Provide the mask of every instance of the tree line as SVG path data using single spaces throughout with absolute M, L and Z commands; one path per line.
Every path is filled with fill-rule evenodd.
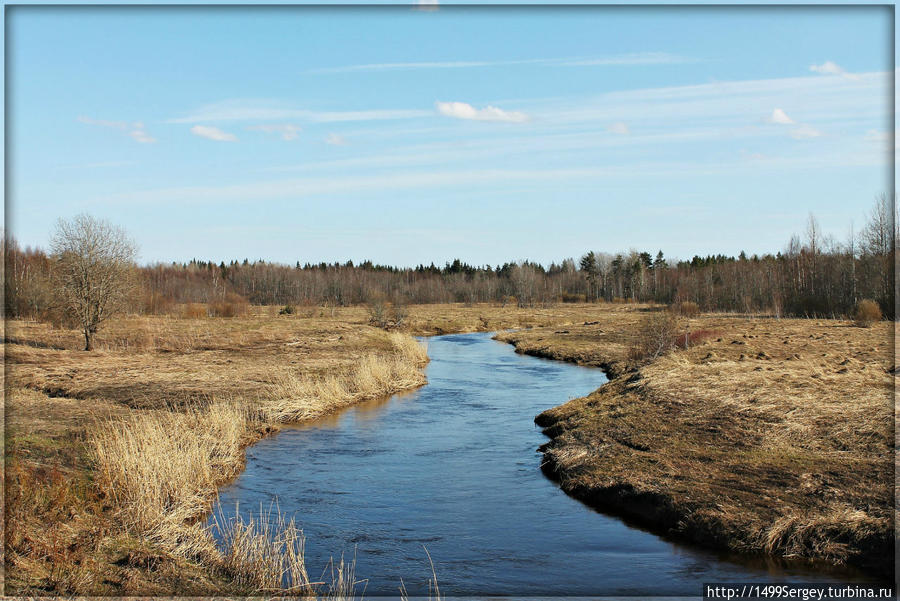
M 565 302 L 695 302 L 702 310 L 763 313 L 778 316 L 849 316 L 860 299 L 873 299 L 887 317 L 894 318 L 897 223 L 893 201 L 884 194 L 876 200 L 865 225 L 857 232 L 851 229 L 845 241 L 824 235 L 812 214 L 802 235 L 794 236 L 775 254 L 694 256 L 689 260 L 668 260 L 662 250 L 611 253 L 588 251 L 577 260 L 571 258 L 546 266 L 528 261 L 508 262 L 502 265 L 470 265 L 457 259 L 442 266 L 431 264 L 408 269 L 365 262 L 286 264 L 247 260 L 215 263 L 196 259 L 183 263 L 135 266 L 136 283 L 127 301 L 130 311 L 151 314 L 167 313 L 184 304 L 243 303 L 290 306 L 319 305 L 342 306 L 366 303 L 391 303 L 395 305 L 456 302 L 469 303 L 489 302 L 531 306 Z M 21 246 L 9 236 L 5 237 L 5 310 L 7 316 L 46 319 L 60 306 L 58 287 L 59 253 Z

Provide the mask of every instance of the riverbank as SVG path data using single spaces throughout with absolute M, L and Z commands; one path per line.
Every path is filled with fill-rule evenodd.
M 246 594 L 280 587 L 280 579 L 259 564 L 284 559 L 259 556 L 260 545 L 273 550 L 279 542 L 239 523 L 225 526 L 246 535 L 224 554 L 217 549 L 210 531 L 203 526 L 220 486 L 242 470 L 245 448 L 283 423 L 315 418 L 352 403 L 420 386 L 425 382 L 422 370 L 427 359 L 424 348 L 408 335 L 387 332 L 345 319 L 272 317 L 267 314 L 231 319 L 122 318 L 98 334 L 97 352 L 81 352 L 75 333 L 32 322 L 8 322 L 6 334 L 6 594 L 153 595 L 201 595 Z M 302 556 L 291 566 L 302 571 Z
M 594 323 L 563 328 L 543 328 L 500 334 L 497 338 L 513 344 L 519 352 L 604 367 L 612 380 L 592 394 L 541 413 L 535 420 L 552 440 L 542 447 L 545 471 L 570 494 L 598 508 L 623 515 L 666 535 L 711 547 L 744 553 L 760 553 L 859 566 L 878 576 L 892 575 L 894 535 L 893 323 L 881 322 L 867 329 L 839 320 L 766 319 L 702 314 L 682 323 L 693 332 L 704 332 L 697 343 L 643 365 L 628 357 L 639 328 L 640 316 L 634 313 L 629 320 L 602 317 Z
M 277 307 L 254 307 L 251 316 L 232 318 L 125 317 L 108 323 L 96 336 L 96 352 L 83 353 L 78 332 L 25 321 L 8 321 L 5 340 L 6 488 L 6 593 L 13 594 L 148 595 L 205 595 L 244 594 L 266 589 L 258 557 L 248 556 L 252 549 L 236 548 L 223 557 L 203 524 L 219 487 L 243 470 L 244 448 L 288 422 L 317 418 L 360 400 L 387 395 L 424 384 L 421 369 L 428 357 L 407 333 L 431 334 L 568 323 L 604 312 L 596 304 L 533 309 L 484 305 L 411 306 L 399 331 L 387 332 L 369 325 L 371 314 L 366 308 L 311 308 L 281 316 Z

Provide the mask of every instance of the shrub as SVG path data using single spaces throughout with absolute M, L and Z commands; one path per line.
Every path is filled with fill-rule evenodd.
M 167 315 L 172 313 L 175 307 L 175 300 L 170 296 L 154 291 L 144 291 L 142 312 L 146 315 Z
M 696 346 L 719 334 L 718 331 L 706 329 L 697 329 L 699 330 L 690 331 L 684 334 L 679 334 L 676 339 L 675 344 L 676 348 L 684 349 Z
M 209 304 L 209 314 L 214 317 L 225 317 L 229 318 L 243 316 L 249 313 L 250 306 L 248 301 L 240 295 L 233 293 L 228 293 L 223 301 L 216 301 Z
M 206 305 L 202 303 L 187 303 L 182 308 L 182 317 L 192 319 L 208 317 L 208 311 Z
M 388 321 L 385 301 L 379 298 L 375 298 L 368 303 L 367 310 L 369 317 L 369 324 L 370 324 L 383 329 L 387 327 Z
M 879 306 L 875 301 L 868 299 L 863 299 L 857 303 L 854 315 L 855 324 L 861 327 L 869 327 L 873 323 L 882 319 L 882 313 Z
M 286 305 L 280 309 L 279 314 L 280 315 L 291 315 L 295 313 L 295 308 L 291 305 Z
M 672 310 L 678 315 L 686 317 L 694 317 L 699 314 L 699 307 L 697 303 L 690 301 L 683 301 L 673 305 Z
M 393 303 L 392 309 L 394 325 L 398 327 L 404 323 L 408 316 L 408 311 L 406 307 L 400 302 Z
M 647 313 L 633 342 L 628 354 L 629 358 L 633 360 L 652 360 L 672 350 L 675 346 L 679 324 L 677 316 L 672 311 L 657 311 Z
M 566 293 L 562 293 L 559 298 L 560 302 L 567 303 L 586 303 L 586 294 Z

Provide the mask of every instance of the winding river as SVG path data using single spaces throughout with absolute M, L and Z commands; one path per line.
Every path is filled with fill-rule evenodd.
M 288 428 L 248 449 L 246 471 L 219 494 L 224 514 L 267 506 L 277 497 L 281 511 L 294 516 L 306 535 L 307 564 L 310 577 L 318 580 L 332 557 L 356 558 L 356 577 L 366 579 L 365 596 L 398 595 L 401 579 L 411 595 L 427 593 L 431 570 L 425 548 L 431 555 L 443 595 L 473 596 L 490 594 L 527 596 L 652 595 L 698 595 L 702 582 L 845 581 L 847 576 L 745 560 L 737 562 L 708 551 L 673 543 L 594 511 L 566 495 L 540 472 L 537 447 L 547 441 L 532 421 L 538 412 L 590 392 L 606 381 L 600 370 L 519 355 L 508 345 L 491 340 L 491 334 L 467 334 L 429 338 L 428 385 L 414 392 L 363 404 L 308 425 Z

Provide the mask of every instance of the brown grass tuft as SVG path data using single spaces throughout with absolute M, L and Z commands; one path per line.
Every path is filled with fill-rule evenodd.
M 858 302 L 854 316 L 854 322 L 861 327 L 869 327 L 874 323 L 882 320 L 882 313 L 880 307 L 874 300 L 864 299 Z
M 210 551 L 205 537 L 198 537 L 194 524 L 210 509 L 212 496 L 219 484 L 236 475 L 243 463 L 243 449 L 250 429 L 246 411 L 234 403 L 218 402 L 201 409 L 190 409 L 185 412 L 163 411 L 133 413 L 124 419 L 106 421 L 97 427 L 91 439 L 91 453 L 99 468 L 99 485 L 113 501 L 126 528 L 151 540 L 167 544 L 177 554 L 188 556 Z
M 304 552 L 305 539 L 301 530 L 297 527 L 293 518 L 288 520 L 275 505 L 267 509 L 261 506 L 258 515 L 250 514 L 245 521 L 236 508 L 234 516 L 226 519 L 221 512 L 215 516 L 213 526 L 224 548 L 223 567 L 239 586 L 253 593 L 309 594 L 313 592 L 314 584 L 310 582 L 305 565 Z
M 688 318 L 697 316 L 700 312 L 698 304 L 691 301 L 682 301 L 672 305 L 672 311 L 676 314 Z

